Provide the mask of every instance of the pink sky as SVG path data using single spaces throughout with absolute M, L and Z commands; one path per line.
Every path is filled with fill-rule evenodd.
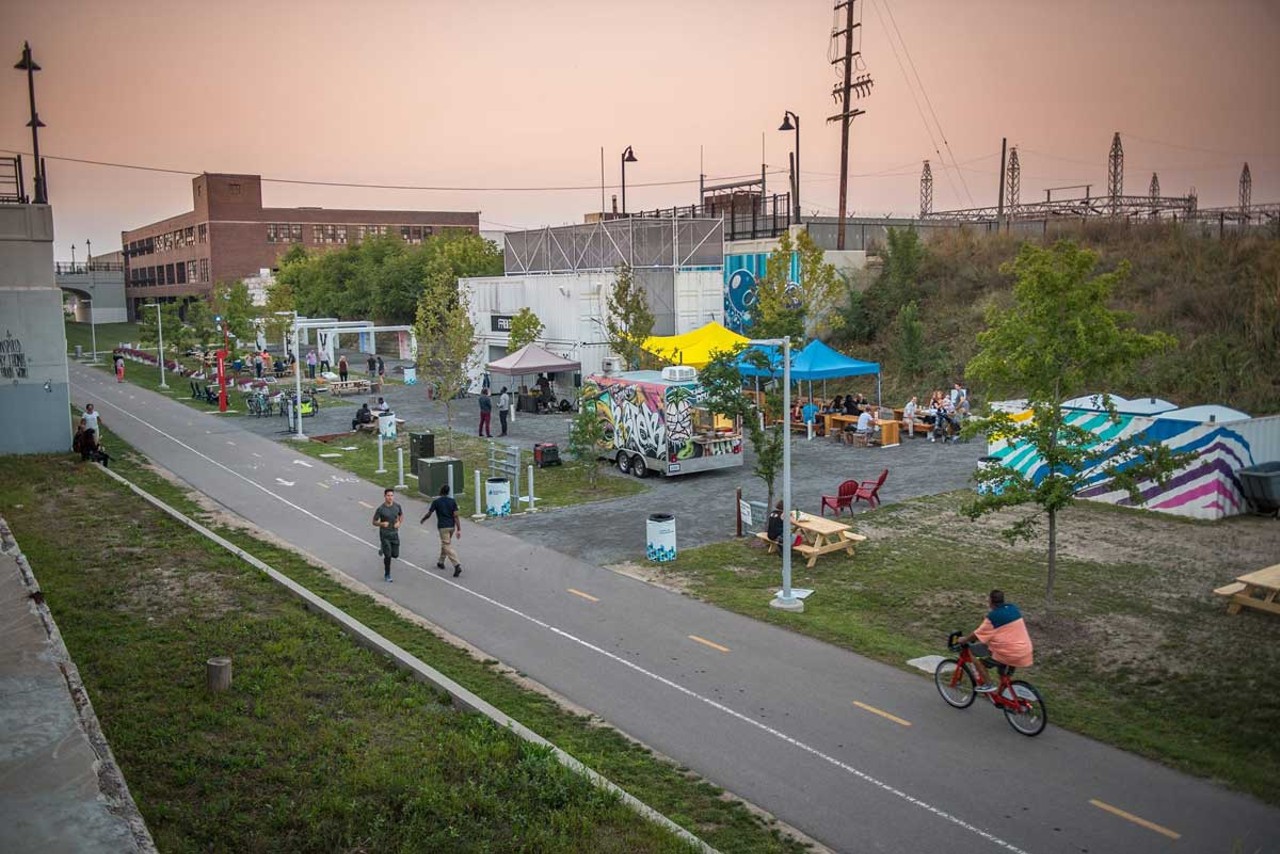
M 486 229 L 572 223 L 600 205 L 600 146 L 605 147 L 607 184 L 617 185 L 620 150 L 631 144 L 640 161 L 627 167 L 629 209 L 696 203 L 700 145 L 710 177 L 759 172 L 762 140 L 770 169 L 785 170 L 794 137 L 776 130 L 785 108 L 801 115 L 804 212 L 835 213 L 840 130 L 823 119 L 837 110 L 828 95 L 836 76 L 826 59 L 833 14 L 829 0 L 516 0 L 387 2 L 6 0 L 0 6 L 8 69 L 27 38 L 44 70 L 36 76 L 44 154 L 192 171 L 250 172 L 278 178 L 423 186 L 519 187 L 585 185 L 593 189 L 563 192 L 387 191 L 266 184 L 266 205 L 479 210 Z M 1201 206 L 1235 204 L 1242 161 L 1251 163 L 1254 202 L 1280 202 L 1280 4 L 1266 0 L 1011 1 L 861 0 L 864 62 L 877 83 L 854 126 L 851 165 L 852 179 L 849 205 L 856 215 L 911 214 L 917 210 L 921 160 L 933 160 L 936 210 L 995 203 L 1001 136 L 1021 150 L 1023 199 L 1043 198 L 1044 187 L 1087 182 L 1105 193 L 1106 157 L 1114 130 L 1123 133 L 1127 191 L 1144 194 L 1154 169 L 1166 195 L 1197 187 Z M 190 177 L 49 161 L 59 259 L 89 236 L 97 252 L 119 248 L 119 231 L 190 209 Z M 945 174 L 890 44 L 890 9 L 961 171 Z M 0 88 L 0 148 L 29 151 L 26 86 L 22 73 L 9 69 Z M 637 186 L 659 181 L 690 181 L 676 186 Z M 782 192 L 786 176 L 768 179 Z

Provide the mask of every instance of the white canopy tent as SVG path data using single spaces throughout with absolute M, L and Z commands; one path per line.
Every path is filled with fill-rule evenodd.
M 581 371 L 581 363 L 556 355 L 534 344 L 529 344 L 510 354 L 487 364 L 487 372 L 507 375 L 513 378 L 542 373 L 550 374 L 566 371 Z M 512 407 L 511 416 L 514 420 L 516 407 Z

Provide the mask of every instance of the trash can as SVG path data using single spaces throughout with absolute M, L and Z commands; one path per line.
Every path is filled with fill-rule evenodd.
M 677 555 L 676 526 L 674 516 L 667 513 L 656 513 L 648 515 L 647 526 L 647 557 L 650 561 L 661 562 L 669 562 L 675 560 Z
M 83 356 L 83 349 L 82 345 L 74 345 L 74 355 L 76 359 L 81 359 Z
M 1280 461 L 1273 461 L 1239 469 L 1237 473 L 1242 494 L 1256 513 L 1280 516 Z
M 977 482 L 976 491 L 981 495 L 998 495 L 1002 493 L 1004 486 L 1000 481 Z M 983 456 L 977 460 L 977 472 L 982 472 L 987 469 L 998 468 L 1002 466 L 1001 458 L 996 456 Z
M 419 458 L 426 458 L 435 457 L 435 438 L 433 433 L 429 431 L 413 432 L 409 433 L 410 443 L 411 473 L 416 476 L 419 474 L 418 465 Z
M 485 487 L 485 507 L 487 516 L 509 516 L 511 512 L 511 492 L 510 483 L 506 478 L 498 477 L 491 477 L 486 480 Z
M 416 367 L 405 367 L 404 370 L 403 381 L 406 386 L 415 385 L 417 384 L 417 378 Z
M 397 434 L 395 414 L 386 414 L 378 416 L 378 427 L 380 436 L 385 440 L 394 440 Z

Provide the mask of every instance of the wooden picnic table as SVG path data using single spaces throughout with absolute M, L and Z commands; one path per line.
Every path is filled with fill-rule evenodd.
M 828 436 L 838 436 L 839 432 L 847 425 L 856 425 L 859 416 L 836 413 L 828 413 L 822 416 L 824 418 L 826 430 Z
M 1236 582 L 1217 589 L 1215 593 L 1231 597 L 1226 611 L 1230 614 L 1238 614 L 1245 606 L 1280 615 L 1280 601 L 1276 601 L 1280 595 L 1280 563 L 1272 566 L 1237 577 Z
M 334 396 L 341 396 L 347 393 L 371 392 L 371 384 L 369 380 L 365 379 L 355 379 L 344 381 L 334 381 L 327 384 L 330 394 Z
M 794 550 L 808 557 L 806 567 L 812 569 L 820 555 L 842 551 L 853 557 L 856 543 L 864 541 L 866 536 L 853 533 L 850 526 L 822 516 L 815 517 L 798 511 L 792 518 L 792 529 L 801 533 L 805 541 L 792 547 Z M 766 533 L 762 532 L 756 536 L 769 542 L 769 554 L 778 549 L 776 542 L 768 541 Z

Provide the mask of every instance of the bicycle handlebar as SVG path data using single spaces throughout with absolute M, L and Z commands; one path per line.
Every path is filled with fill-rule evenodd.
M 948 649 L 952 651 L 958 651 L 965 645 L 959 640 L 965 636 L 962 630 L 955 630 L 948 636 L 947 645 Z

